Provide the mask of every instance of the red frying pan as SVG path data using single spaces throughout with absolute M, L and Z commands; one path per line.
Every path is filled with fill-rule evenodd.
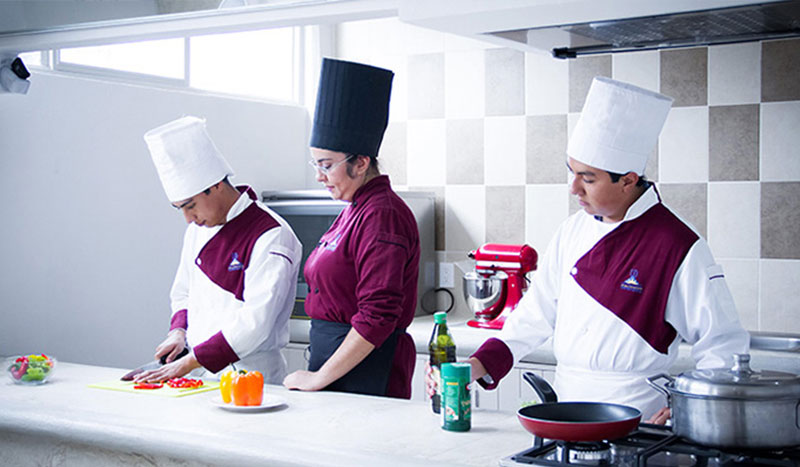
M 533 373 L 527 372 L 522 376 L 541 397 L 543 403 L 522 408 L 518 412 L 518 419 L 525 429 L 532 434 L 547 439 L 575 442 L 584 442 L 608 440 L 620 438 L 628 434 L 638 426 L 641 418 L 641 411 L 632 407 L 617 404 L 590 402 L 557 402 L 557 397 L 551 386 L 543 379 Z

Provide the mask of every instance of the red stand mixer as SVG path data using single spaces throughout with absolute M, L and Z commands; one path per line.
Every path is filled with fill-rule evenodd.
M 469 308 L 475 315 L 476 319 L 468 321 L 468 326 L 491 329 L 501 329 L 506 319 L 518 304 L 527 286 L 525 274 L 537 268 L 538 253 L 528 245 L 485 244 L 467 255 L 476 261 L 475 270 L 464 274 L 463 287 L 464 296 Z

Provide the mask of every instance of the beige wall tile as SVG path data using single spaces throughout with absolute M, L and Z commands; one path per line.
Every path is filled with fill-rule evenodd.
M 408 57 L 408 115 L 409 119 L 426 118 L 444 118 L 444 54 L 425 54 L 423 55 L 413 55 Z
M 581 112 L 584 102 L 592 81 L 597 76 L 612 77 L 612 62 L 611 55 L 601 55 L 599 56 L 586 56 L 575 59 L 569 61 L 569 112 Z
M 485 186 L 460 186 L 450 185 L 445 187 L 445 249 L 450 250 L 471 250 L 485 243 L 486 222 L 485 215 L 486 209 Z
M 523 244 L 525 235 L 525 186 L 486 186 L 486 242 L 495 243 Z
M 800 130 L 800 101 L 793 101 L 789 102 L 761 103 L 760 128 L 761 158 L 761 181 L 795 181 L 800 180 Z
M 468 118 L 483 118 L 485 114 L 485 55 L 483 50 L 468 50 L 449 53 L 445 55 L 445 116 L 450 119 L 455 118 L 459 119 Z
M 525 234 L 525 242 L 534 248 L 540 255 L 544 253 L 558 227 L 569 215 L 569 206 L 570 198 L 575 198 L 569 194 L 567 184 L 560 184 L 526 185 Z
M 695 228 L 698 233 L 705 238 L 707 237 L 707 195 L 705 183 L 685 184 L 660 183 L 657 188 L 665 205 L 672 210 L 675 214 Z
M 756 104 L 760 102 L 761 82 L 760 64 L 761 60 L 761 44 L 757 42 L 716 46 L 708 48 L 708 101 L 710 105 Z
M 412 185 L 444 185 L 446 180 L 446 126 L 444 120 L 432 119 L 434 120 L 411 120 L 407 122 L 407 158 L 408 162 L 407 173 L 407 184 Z
M 762 182 L 760 203 L 761 211 L 761 258 L 800 259 L 800 198 L 800 182 Z
M 758 258 L 760 254 L 760 233 L 759 182 L 720 182 L 708 184 L 708 242 L 715 256 L 727 258 Z
M 487 116 L 501 116 L 524 115 L 525 107 L 524 53 L 509 49 L 487 49 L 485 53 L 485 107 Z
M 525 185 L 525 134 L 526 116 L 514 116 L 512 117 L 487 117 L 484 122 L 485 160 L 484 158 L 485 181 L 486 185 Z
M 663 182 L 676 183 L 708 182 L 708 107 L 699 107 L 673 108 L 669 114 L 659 140 L 659 180 Z
M 759 104 L 751 105 L 720 106 L 709 108 L 709 181 L 728 181 L 759 180 Z
M 800 275 L 800 261 L 786 260 L 761 260 L 760 292 L 760 323 L 759 330 L 789 333 L 800 333 L 800 313 L 793 298 L 797 293 L 797 279 Z
M 723 267 L 726 282 L 734 299 L 740 321 L 745 329 L 755 331 L 759 329 L 758 301 L 759 295 L 759 259 L 746 260 L 722 259 L 717 258 L 717 262 Z
M 660 88 L 660 56 L 658 51 L 647 51 L 643 52 L 637 52 L 617 54 L 612 55 L 613 67 L 613 78 L 625 82 L 647 89 L 658 92 Z
M 564 60 L 556 59 L 548 55 L 535 53 L 525 53 L 525 85 L 526 115 L 544 115 L 567 114 L 569 105 L 569 62 Z
M 661 87 L 660 92 L 674 99 L 673 107 L 702 106 L 707 105 L 707 47 L 697 48 L 666 50 L 661 51 L 660 81 Z
M 762 43 L 761 80 L 761 101 L 766 102 L 800 100 L 800 50 L 800 39 L 792 39 L 790 40 L 768 41 Z
M 447 184 L 484 184 L 484 132 L 483 119 L 467 119 L 465 120 L 446 120 Z
M 526 144 L 527 166 L 526 170 L 527 174 L 527 184 L 550 183 L 564 184 L 567 178 L 566 157 L 567 139 L 567 120 L 566 115 L 545 115 L 541 116 L 527 116 L 526 132 L 527 130 Z

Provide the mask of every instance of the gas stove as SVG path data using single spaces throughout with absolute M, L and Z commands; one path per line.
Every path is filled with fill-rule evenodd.
M 647 424 L 641 424 L 637 430 L 620 439 L 595 443 L 573 443 L 558 441 L 544 441 L 534 436 L 534 447 L 500 460 L 500 466 L 517 467 L 527 465 L 610 465 L 624 467 L 636 467 L 647 466 L 651 467 L 694 466 L 786 466 L 795 467 L 800 466 L 800 447 L 773 451 L 767 450 L 722 449 L 707 447 L 688 442 L 673 434 L 669 427 Z

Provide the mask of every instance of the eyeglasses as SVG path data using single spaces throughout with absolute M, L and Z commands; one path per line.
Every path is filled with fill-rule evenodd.
M 322 166 L 312 159 L 308 162 L 311 167 L 315 170 L 324 175 L 327 176 L 340 165 L 346 162 L 355 156 L 354 154 L 351 154 L 341 161 L 334 163 L 327 167 Z

